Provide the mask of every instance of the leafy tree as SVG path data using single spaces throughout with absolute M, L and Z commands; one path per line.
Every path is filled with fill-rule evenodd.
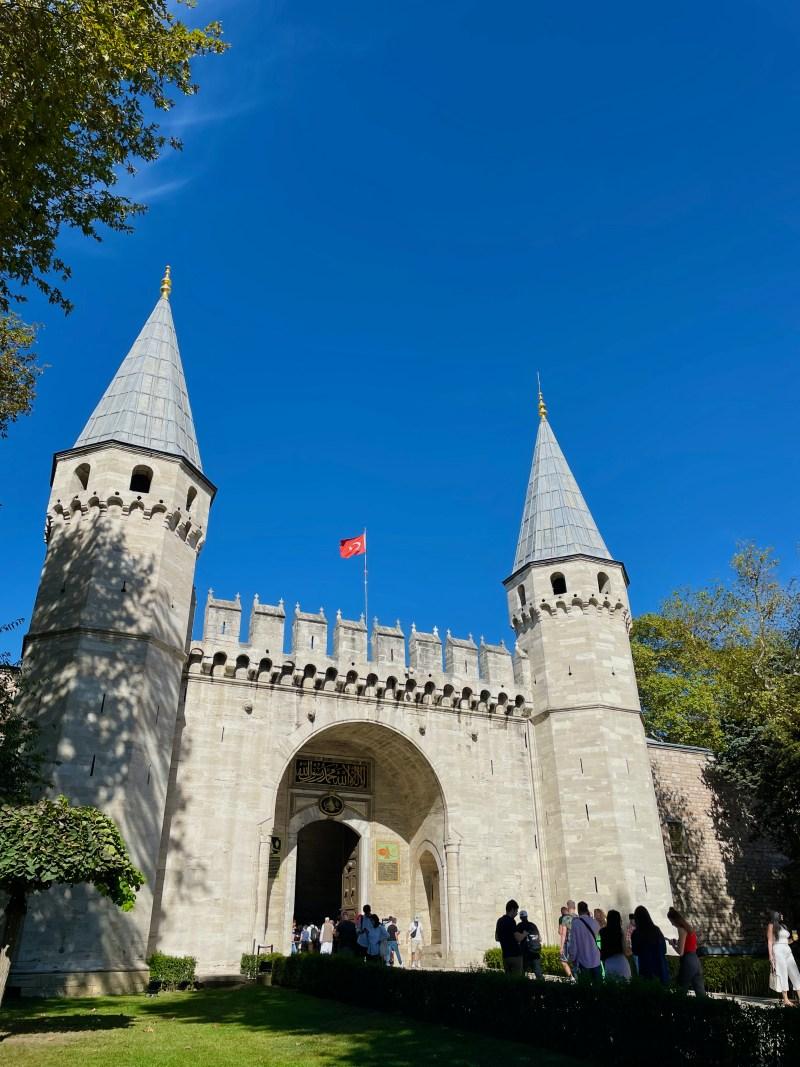
M 15 704 L 19 673 L 18 668 L 12 666 L 7 656 L 0 656 L 0 804 L 23 804 L 30 801 L 35 790 L 48 784 L 43 774 L 45 759 L 39 748 L 39 728 L 37 724 L 23 716 Z
M 154 116 L 172 107 L 171 91 L 190 96 L 198 90 L 192 79 L 192 59 L 225 50 L 218 21 L 201 28 L 190 28 L 175 15 L 168 0 L 6 0 L 0 4 L 0 354 L 0 429 L 31 406 L 35 373 L 29 351 L 33 340 L 32 330 L 10 314 L 11 301 L 24 299 L 23 288 L 33 285 L 66 311 L 71 306 L 60 287 L 70 276 L 70 268 L 57 254 L 57 239 L 65 226 L 99 241 L 101 228 L 130 232 L 132 219 L 146 208 L 114 190 L 121 171 L 135 172 L 135 163 L 156 161 L 166 147 L 180 148 L 180 142 L 163 134 Z
M 9 896 L 5 917 L 5 928 L 0 943 L 0 1001 L 24 917 L 28 894 L 47 890 L 55 884 L 90 884 L 125 911 L 133 909 L 137 892 L 144 882 L 144 876 L 132 863 L 118 828 L 112 819 L 91 807 L 72 807 L 62 795 L 56 800 L 44 799 L 33 805 L 0 807 L 0 889 Z
M 14 313 L 0 315 L 0 438 L 7 437 L 8 424 L 30 411 L 35 395 L 36 381 L 41 370 L 35 363 L 35 355 L 32 349 L 36 334 L 35 327 L 26 324 Z
M 732 581 L 696 591 L 686 590 L 672 595 L 657 613 L 641 616 L 633 626 L 633 651 L 647 731 L 662 740 L 707 746 L 716 754 L 715 772 L 737 787 L 755 832 L 769 836 L 790 859 L 796 873 L 800 868 L 800 594 L 794 582 L 782 583 L 777 574 L 778 562 L 770 550 L 745 543 L 732 558 Z

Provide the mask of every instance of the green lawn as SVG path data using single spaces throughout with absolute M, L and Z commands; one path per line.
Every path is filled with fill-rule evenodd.
M 41 1067 L 180 1067 L 226 1067 L 230 1065 L 366 1065 L 423 1067 L 430 1062 L 456 1067 L 466 1065 L 530 1064 L 534 1059 L 538 1067 L 577 1067 L 577 1061 L 515 1044 L 416 1022 L 405 1017 L 369 1011 L 276 988 L 249 986 L 243 988 L 157 995 L 11 1002 L 0 1012 L 0 1063 Z

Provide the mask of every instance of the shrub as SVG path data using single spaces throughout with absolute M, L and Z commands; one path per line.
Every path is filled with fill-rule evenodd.
M 502 953 L 500 947 L 494 947 L 486 950 L 484 954 L 484 964 L 487 969 L 500 971 L 503 969 L 502 958 Z
M 163 990 L 174 990 L 180 988 L 193 988 L 195 983 L 196 958 L 188 956 L 180 957 L 154 952 L 147 961 L 150 971 L 150 983 L 158 982 Z
M 770 969 L 768 959 L 748 956 L 706 956 L 700 957 L 707 992 L 747 995 L 764 996 L 769 995 L 769 977 Z M 677 978 L 679 963 L 679 957 L 668 957 L 668 963 L 672 977 Z
M 264 954 L 252 954 L 248 953 L 242 954 L 240 965 L 240 973 L 251 979 L 255 979 L 259 973 L 269 972 L 271 970 L 275 960 L 283 958 L 283 954 L 279 952 Z
M 470 972 L 418 971 L 368 966 L 357 960 L 346 960 L 309 954 L 284 957 L 273 965 L 273 984 L 384 1011 L 396 1011 L 427 1021 L 475 1030 L 603 1064 L 640 1067 L 644 1049 L 648 1067 L 683 1067 L 687 1063 L 701 1063 L 706 1067 L 786 1067 L 795 1062 L 796 1050 L 800 1045 L 800 1012 L 771 1010 L 739 1004 L 733 1000 L 697 999 L 650 982 L 594 984 L 538 982 L 488 971 Z
M 750 995 L 763 996 L 768 995 L 769 963 L 767 959 L 744 956 L 702 956 L 701 960 L 707 992 L 737 995 Z M 541 954 L 542 969 L 545 974 L 563 976 L 559 948 L 555 946 L 543 946 Z M 483 963 L 488 970 L 503 971 L 501 950 L 498 946 L 485 950 Z M 679 959 L 675 955 L 667 958 L 672 980 L 677 978 Z
M 541 962 L 543 973 L 563 976 L 564 972 L 560 962 L 560 950 L 558 946 L 542 946 L 541 955 Z M 483 960 L 485 968 L 492 970 L 503 971 L 501 948 L 496 947 L 485 950 Z

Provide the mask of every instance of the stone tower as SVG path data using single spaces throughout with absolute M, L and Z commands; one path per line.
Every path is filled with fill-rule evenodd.
M 26 708 L 41 723 L 46 750 L 53 759 L 53 793 L 64 793 L 72 802 L 96 806 L 117 820 L 133 859 L 148 879 L 132 912 L 124 915 L 91 889 L 52 890 L 31 900 L 15 972 L 17 984 L 45 988 L 47 973 L 53 989 L 121 989 L 140 985 L 146 956 L 182 674 L 194 607 L 193 577 L 215 490 L 202 469 L 169 300 L 171 284 L 167 267 L 158 302 L 72 449 L 55 454 L 46 524 L 46 557 L 24 652 Z M 58 981 L 69 959 L 70 983 Z
M 643 903 L 660 922 L 670 902 L 668 874 L 629 641 L 630 617 L 625 566 L 611 557 L 547 420 L 547 410 L 539 393 L 540 421 L 513 572 L 505 581 L 509 613 L 520 651 L 528 656 L 533 710 L 532 718 L 541 809 L 539 817 L 544 839 L 545 894 L 555 909 L 568 898 L 586 900 L 591 906 L 616 907 L 624 914 Z

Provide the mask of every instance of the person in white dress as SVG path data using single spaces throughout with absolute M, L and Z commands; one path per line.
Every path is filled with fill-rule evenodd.
M 795 1006 L 789 995 L 790 983 L 800 1000 L 800 971 L 794 958 L 790 943 L 795 938 L 785 923 L 781 912 L 772 912 L 772 920 L 765 929 L 771 970 L 770 987 L 781 993 L 784 1006 Z
M 423 928 L 417 915 L 409 926 L 409 934 L 411 961 L 411 967 L 418 970 L 421 966 L 421 951 L 423 943 Z

